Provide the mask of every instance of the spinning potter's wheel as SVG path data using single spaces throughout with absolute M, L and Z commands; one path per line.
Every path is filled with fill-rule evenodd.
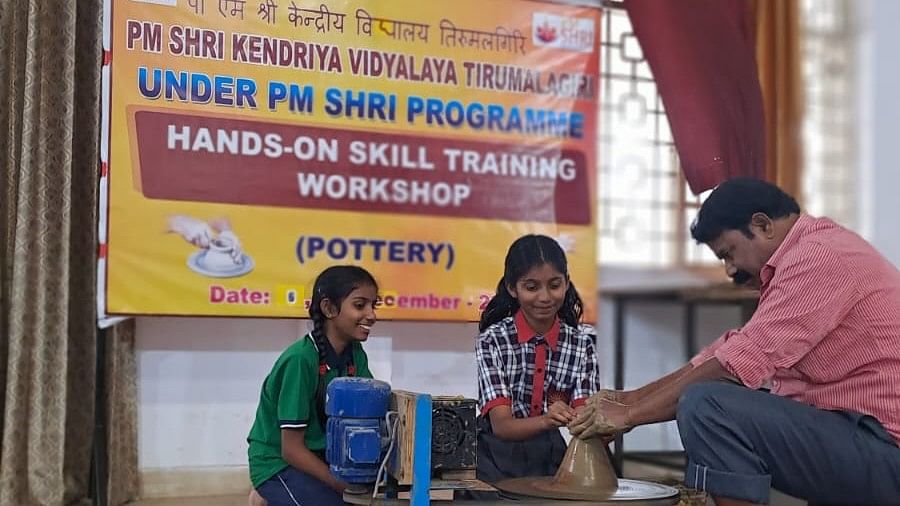
M 649 506 L 671 506 L 678 501 L 679 494 L 678 489 L 650 482 L 616 478 L 602 441 L 596 439 L 584 441 L 577 438 L 573 439 L 555 476 L 515 478 L 498 482 L 494 486 L 505 493 L 521 497 L 585 501 L 600 506 L 610 505 Z

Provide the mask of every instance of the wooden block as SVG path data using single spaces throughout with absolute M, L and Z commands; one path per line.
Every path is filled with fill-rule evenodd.
M 473 480 L 465 480 L 465 481 L 469 487 L 469 490 L 491 492 L 496 492 L 497 490 L 496 488 L 480 480 L 475 479 Z
M 497 489 L 486 483 L 476 479 L 450 480 L 441 479 L 443 480 L 432 480 L 432 489 L 470 490 L 475 491 L 484 491 L 493 492 Z
M 452 501 L 454 498 L 454 489 L 429 489 L 429 495 L 430 499 L 436 501 Z M 410 492 L 398 492 L 398 499 L 403 500 L 410 500 Z
M 397 480 L 399 485 L 411 485 L 413 478 L 413 464 L 414 434 L 417 394 L 412 392 L 398 390 L 394 390 L 391 395 L 390 410 L 398 412 L 399 416 L 398 432 L 395 444 L 394 455 L 389 464 L 389 470 L 392 476 Z
M 466 470 L 444 470 L 439 473 L 441 479 L 446 480 L 476 480 L 476 470 L 472 469 L 468 469 Z

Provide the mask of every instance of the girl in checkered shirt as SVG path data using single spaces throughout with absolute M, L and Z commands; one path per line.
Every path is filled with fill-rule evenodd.
M 478 425 L 477 467 L 479 479 L 490 483 L 513 477 L 551 475 L 555 473 L 565 453 L 566 445 L 558 429 L 569 423 L 586 400 L 599 389 L 599 373 L 594 349 L 595 333 L 591 327 L 580 325 L 583 303 L 569 277 L 568 266 L 564 251 L 556 240 L 542 235 L 526 235 L 516 240 L 511 246 L 506 257 L 504 274 L 498 284 L 496 293 L 482 314 L 476 350 L 479 375 L 479 403 L 481 414 Z

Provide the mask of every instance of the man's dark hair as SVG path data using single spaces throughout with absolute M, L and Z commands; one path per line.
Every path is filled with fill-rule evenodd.
M 731 179 L 720 184 L 703 203 L 691 227 L 691 235 L 699 243 L 708 243 L 718 238 L 720 234 L 727 230 L 740 230 L 747 236 L 753 238 L 749 227 L 752 215 L 756 213 L 763 213 L 773 220 L 801 212 L 799 206 L 795 199 L 775 185 L 758 179 L 741 177 Z

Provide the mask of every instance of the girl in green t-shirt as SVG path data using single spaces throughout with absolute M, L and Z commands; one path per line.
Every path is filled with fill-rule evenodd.
M 343 506 L 342 492 L 346 485 L 331 474 L 325 461 L 325 418 L 324 409 L 325 389 L 331 380 L 340 376 L 372 377 L 361 343 L 366 340 L 376 319 L 375 311 L 378 289 L 376 281 L 365 269 L 355 266 L 333 266 L 324 270 L 315 281 L 308 314 L 313 323 L 312 331 L 286 349 L 277 360 L 263 384 L 255 421 L 248 437 L 250 474 L 255 493 L 251 492 L 251 502 L 261 503 L 259 496 L 270 506 L 289 505 Z

